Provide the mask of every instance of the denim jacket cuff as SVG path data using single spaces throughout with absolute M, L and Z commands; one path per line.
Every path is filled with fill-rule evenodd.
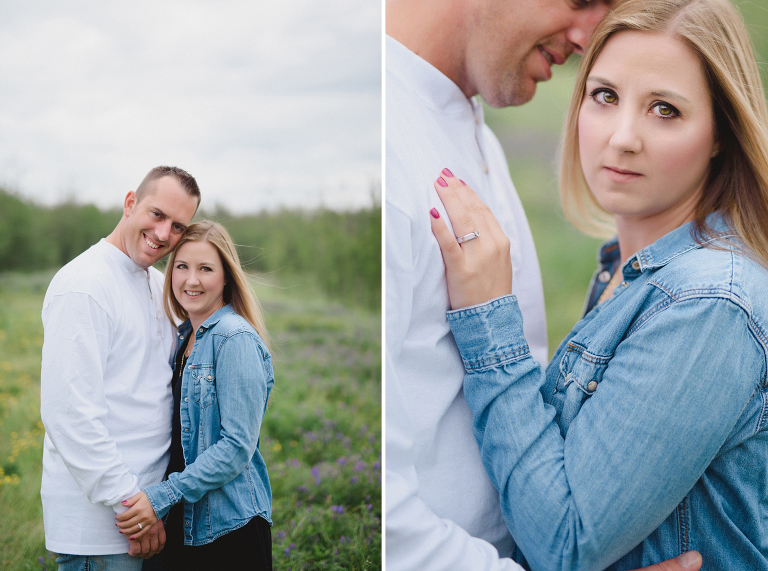
M 142 490 L 146 495 L 158 519 L 162 518 L 167 514 L 171 507 L 177 503 L 181 498 L 175 494 L 168 480 L 147 487 Z
M 528 356 L 530 351 L 523 333 L 523 319 L 515 295 L 506 295 L 481 304 L 447 312 L 447 318 L 463 360 L 467 372 L 479 371 L 504 364 Z

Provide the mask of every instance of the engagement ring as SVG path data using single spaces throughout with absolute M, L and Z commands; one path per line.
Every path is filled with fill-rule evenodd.
M 457 238 L 457 242 L 460 244 L 466 242 L 467 242 L 479 237 L 479 231 L 475 231 L 471 233 Z

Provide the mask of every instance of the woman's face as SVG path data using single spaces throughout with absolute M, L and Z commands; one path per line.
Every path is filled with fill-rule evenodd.
M 710 161 L 717 150 L 711 98 L 699 59 L 689 47 L 679 39 L 652 32 L 624 31 L 616 34 L 608 40 L 589 73 L 578 121 L 581 164 L 586 180 L 600 205 L 615 215 L 619 228 L 624 223 L 641 223 L 654 230 L 665 233 L 692 219 L 709 171 Z
M 225 275 L 223 265 L 217 250 L 213 245 L 206 241 L 191 241 L 183 244 L 177 252 L 172 269 L 172 288 L 174 296 L 179 303 L 187 312 L 193 323 L 200 324 L 217 310 L 225 305 L 223 299 L 223 291 L 225 283 Z

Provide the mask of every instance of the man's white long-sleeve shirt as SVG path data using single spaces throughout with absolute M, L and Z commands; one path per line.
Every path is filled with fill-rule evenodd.
M 444 264 L 430 226 L 429 209 L 435 208 L 448 220 L 433 184 L 445 166 L 474 189 L 493 212 L 511 242 L 514 293 L 518 296 L 524 317 L 526 337 L 535 358 L 545 363 L 547 356 L 544 304 L 539 267 L 527 220 L 511 180 L 503 151 L 494 135 L 484 123 L 481 104 L 464 96 L 458 86 L 434 67 L 388 36 L 386 40 L 386 355 L 386 558 L 388 570 L 462 570 L 520 569 L 512 560 L 498 558 L 510 555 L 513 545 L 500 511 L 498 496 L 483 468 L 471 425 L 471 415 L 462 392 L 464 368 L 445 316 L 449 306 Z
M 114 514 L 123 511 L 120 502 L 147 485 L 162 481 L 167 466 L 171 436 L 172 398 L 170 386 L 172 372 L 169 363 L 176 332 L 162 310 L 163 275 L 152 267 L 147 271 L 133 263 L 129 257 L 103 239 L 62 268 L 51 281 L 43 305 L 44 340 L 41 376 L 41 415 L 46 430 L 41 491 L 47 549 L 56 553 L 91 555 L 126 553 L 130 544 L 115 526 Z

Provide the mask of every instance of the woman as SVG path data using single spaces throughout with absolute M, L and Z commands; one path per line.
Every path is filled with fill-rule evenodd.
M 582 224 L 613 218 L 618 238 L 603 247 L 601 261 L 614 278 L 596 282 L 588 312 L 563 341 L 545 372 L 531 357 L 523 335 L 522 318 L 511 290 L 509 242 L 471 189 L 445 171 L 435 185 L 452 220 L 455 237 L 433 209 L 432 228 L 443 252 L 452 309 L 448 318 L 467 370 L 464 387 L 484 465 L 500 496 L 505 519 L 522 555 L 533 570 L 627 570 L 674 557 L 689 548 L 703 554 L 703 569 L 768 569 L 768 149 L 768 114 L 758 72 L 743 23 L 727 0 L 626 0 L 601 22 L 581 63 L 567 121 L 561 180 L 564 202 Z
M 271 490 L 265 463 L 258 450 L 259 430 L 274 381 L 266 330 L 258 303 L 252 294 L 232 240 L 224 228 L 215 222 L 204 221 L 191 225 L 170 256 L 163 294 L 166 312 L 172 320 L 181 319 L 173 379 L 174 411 L 171 455 L 167 480 L 152 486 L 123 502 L 129 509 L 116 517 L 121 532 L 133 539 L 140 538 L 158 519 L 168 514 L 166 524 L 167 542 L 161 554 L 166 569 L 271 569 Z

